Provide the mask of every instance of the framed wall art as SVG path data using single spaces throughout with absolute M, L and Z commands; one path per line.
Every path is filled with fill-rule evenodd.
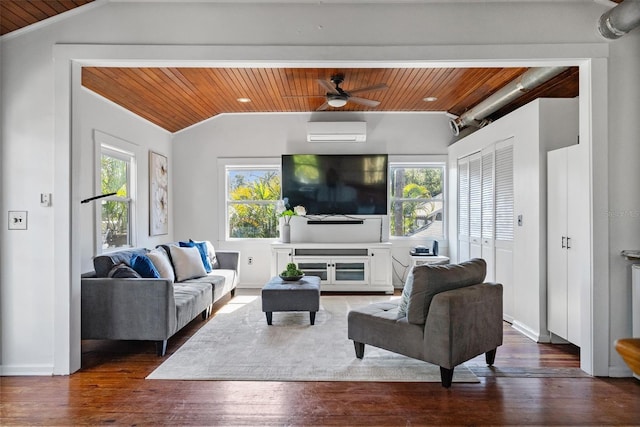
M 149 151 L 149 208 L 150 214 L 149 223 L 150 229 L 149 234 L 151 236 L 168 234 L 169 217 L 168 214 L 168 162 L 167 157 L 161 154 Z

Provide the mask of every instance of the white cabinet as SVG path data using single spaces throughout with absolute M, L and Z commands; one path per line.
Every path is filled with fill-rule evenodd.
M 285 269 L 287 263 L 294 262 L 307 275 L 313 275 L 321 278 L 322 291 L 351 292 L 378 292 L 393 293 L 391 255 L 391 243 L 351 244 L 340 243 L 330 244 L 295 243 L 287 244 L 278 242 L 272 244 L 272 275 L 275 276 Z
M 585 234 L 581 226 L 588 211 L 584 209 L 585 203 L 579 177 L 579 144 L 565 148 L 548 152 L 547 225 L 548 236 L 547 241 L 547 268 L 548 328 L 550 332 L 576 345 L 580 346 L 580 290 L 584 265 L 588 255 L 585 251 L 586 243 Z
M 329 285 L 323 289 L 329 291 L 333 285 L 365 285 L 369 283 L 369 259 L 366 257 L 338 257 L 334 258 L 302 256 L 294 256 L 293 260 L 304 273 L 308 276 L 315 276 L 319 277 L 321 281 L 321 285 Z
M 392 262 L 391 248 L 369 248 L 370 256 L 370 282 L 372 287 L 381 287 L 387 290 L 390 283 L 392 283 L 392 272 L 391 268 Z

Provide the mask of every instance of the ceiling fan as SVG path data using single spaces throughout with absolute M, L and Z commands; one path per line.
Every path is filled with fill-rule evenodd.
M 339 86 L 344 80 L 344 74 L 340 73 L 331 76 L 330 81 L 318 79 L 317 82 L 327 91 L 325 95 L 312 95 L 308 97 L 325 97 L 325 102 L 315 110 L 318 111 L 326 110 L 330 106 L 335 108 L 339 108 L 345 106 L 347 102 L 351 102 L 370 107 L 375 107 L 379 105 L 381 101 L 366 99 L 352 95 L 372 91 L 385 90 L 389 87 L 384 83 L 352 90 L 346 91 Z

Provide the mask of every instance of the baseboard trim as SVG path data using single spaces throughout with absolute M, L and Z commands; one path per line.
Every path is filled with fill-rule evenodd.
M 633 373 L 628 367 L 624 366 L 609 366 L 609 371 L 608 373 L 609 377 L 620 378 L 634 377 Z
M 516 330 L 529 338 L 534 341 L 540 343 L 546 343 L 550 342 L 550 336 L 546 335 L 543 335 L 532 329 L 526 325 L 516 320 L 513 320 L 512 327 Z
M 0 365 L 0 376 L 52 376 L 54 371 L 53 365 Z

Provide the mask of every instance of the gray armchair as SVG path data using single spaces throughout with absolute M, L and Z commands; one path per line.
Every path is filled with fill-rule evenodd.
M 502 284 L 483 283 L 486 273 L 486 262 L 482 259 L 474 259 L 460 264 L 438 265 L 421 265 L 414 267 L 407 280 L 400 300 L 373 304 L 348 312 L 348 336 L 354 343 L 357 358 L 363 359 L 365 343 L 440 366 L 442 386 L 451 387 L 454 367 L 485 352 L 488 366 L 494 363 L 497 347 L 501 345 L 503 337 L 502 306 Z

